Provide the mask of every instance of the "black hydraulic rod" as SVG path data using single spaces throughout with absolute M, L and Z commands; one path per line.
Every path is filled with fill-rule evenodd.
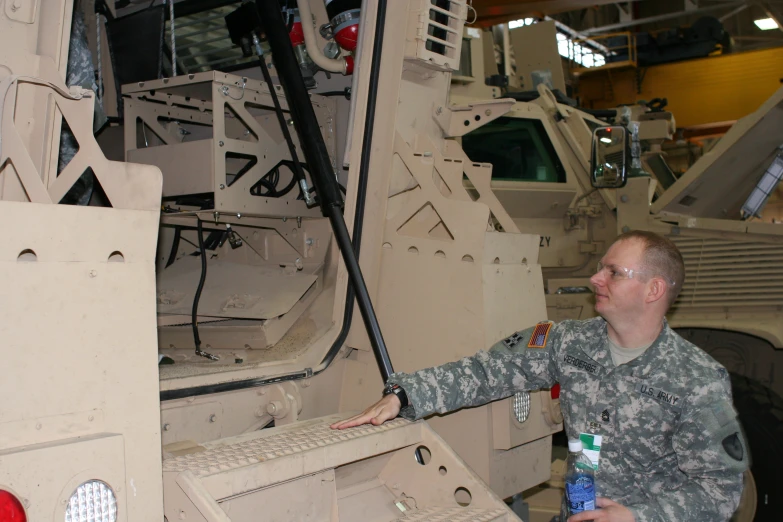
M 343 202 L 335 174 L 332 169 L 326 147 L 290 42 L 278 0 L 257 0 L 258 9 L 282 87 L 285 92 L 289 107 L 306 161 L 311 169 L 311 174 L 323 215 L 329 218 L 338 246 L 344 260 L 365 326 L 384 382 L 394 372 L 374 309 L 354 251 L 341 209 Z
M 285 92 L 289 108 L 306 162 L 309 167 L 323 215 L 327 216 L 326 208 L 330 206 L 343 207 L 343 200 L 336 177 L 332 168 L 324 140 L 293 50 L 278 0 L 258 0 L 256 3 L 264 31 L 272 53 L 279 80 Z

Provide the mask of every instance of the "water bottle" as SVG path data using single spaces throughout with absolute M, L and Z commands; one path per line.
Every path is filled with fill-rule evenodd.
M 595 506 L 594 467 L 588 457 L 584 455 L 582 441 L 578 439 L 572 439 L 568 441 L 569 452 L 565 480 L 567 506 L 569 516 L 585 511 L 594 510 Z

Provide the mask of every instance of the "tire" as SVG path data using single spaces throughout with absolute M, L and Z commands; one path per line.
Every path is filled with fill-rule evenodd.
M 745 433 L 750 454 L 751 470 L 756 487 L 757 495 L 755 522 L 774 522 L 780 520 L 780 514 L 783 507 L 783 498 L 780 493 L 780 489 L 783 485 L 783 448 L 780 443 L 783 439 L 783 399 L 767 387 L 752 379 L 732 373 L 731 380 L 734 404 Z

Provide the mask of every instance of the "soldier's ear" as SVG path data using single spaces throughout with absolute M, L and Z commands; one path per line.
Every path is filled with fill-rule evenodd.
M 654 277 L 649 282 L 647 288 L 646 303 L 653 303 L 665 299 L 667 292 L 667 284 L 661 277 Z

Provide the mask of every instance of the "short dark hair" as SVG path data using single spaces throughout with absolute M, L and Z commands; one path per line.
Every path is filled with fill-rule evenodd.
M 667 282 L 667 295 L 668 299 L 667 310 L 675 302 L 682 288 L 685 277 L 685 268 L 682 256 L 676 245 L 669 239 L 652 232 L 639 230 L 634 230 L 620 235 L 615 242 L 630 240 L 638 240 L 644 244 L 642 269 L 664 278 Z

